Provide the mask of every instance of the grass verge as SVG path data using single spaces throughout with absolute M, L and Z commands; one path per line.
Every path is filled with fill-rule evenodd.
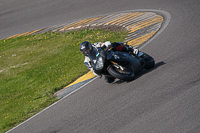
M 91 43 L 98 42 L 104 42 L 109 40 L 113 42 L 116 41 L 124 41 L 124 40 L 128 33 L 126 32 L 116 32 L 106 31 L 95 29 L 97 30 L 89 30 L 73 31 L 65 33 L 48 33 L 33 35 L 25 36 L 4 40 L 0 40 L 0 109 L 0 132 L 8 130 L 32 116 L 51 104 L 57 100 L 53 95 L 56 91 L 62 88 L 72 82 L 80 76 L 86 73 L 89 70 L 83 65 L 84 57 L 79 51 L 79 44 L 83 41 L 90 41 Z

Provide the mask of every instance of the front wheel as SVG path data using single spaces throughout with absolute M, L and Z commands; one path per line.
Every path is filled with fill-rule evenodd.
M 148 69 L 150 69 L 154 67 L 155 63 L 154 59 L 150 56 L 151 55 L 146 54 L 144 59 L 145 63 L 145 67 L 143 68 Z
M 108 71 L 110 75 L 114 77 L 125 81 L 129 81 L 134 80 L 135 76 L 134 72 L 131 71 L 127 69 L 125 70 L 121 70 L 121 69 L 114 66 L 110 66 L 109 68 L 108 66 Z

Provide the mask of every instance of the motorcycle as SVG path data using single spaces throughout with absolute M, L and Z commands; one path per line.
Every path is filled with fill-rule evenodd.
M 96 53 L 96 60 L 97 61 L 93 62 L 93 66 L 94 72 L 98 74 L 99 75 L 109 75 L 115 78 L 120 79 L 124 81 L 131 81 L 135 79 L 135 75 L 145 69 L 150 69 L 154 67 L 155 63 L 154 59 L 149 55 L 143 52 L 139 51 L 138 55 L 136 56 L 132 54 L 124 52 L 116 51 L 114 51 L 110 49 L 105 49 L 99 48 Z

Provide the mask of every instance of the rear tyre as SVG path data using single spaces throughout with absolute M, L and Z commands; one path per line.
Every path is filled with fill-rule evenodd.
M 134 72 L 131 71 L 126 69 L 127 70 L 122 71 L 122 70 L 113 66 L 110 66 L 108 69 L 109 74 L 114 77 L 125 81 L 129 81 L 134 80 L 135 76 Z
M 147 69 L 150 69 L 154 67 L 155 63 L 154 59 L 152 57 L 147 54 L 146 54 L 144 59 L 145 63 L 145 67 L 143 68 Z

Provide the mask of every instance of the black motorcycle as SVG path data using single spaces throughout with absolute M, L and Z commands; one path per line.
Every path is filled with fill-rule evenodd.
M 93 61 L 93 68 L 96 74 L 97 73 L 99 75 L 111 75 L 111 76 L 125 81 L 129 81 L 134 80 L 136 74 L 140 72 L 144 69 L 150 69 L 154 67 L 155 63 L 154 59 L 152 57 L 145 53 L 140 51 L 136 57 L 135 55 L 128 53 L 124 52 L 116 51 L 105 49 L 99 48 L 96 53 L 96 59 L 94 63 Z

